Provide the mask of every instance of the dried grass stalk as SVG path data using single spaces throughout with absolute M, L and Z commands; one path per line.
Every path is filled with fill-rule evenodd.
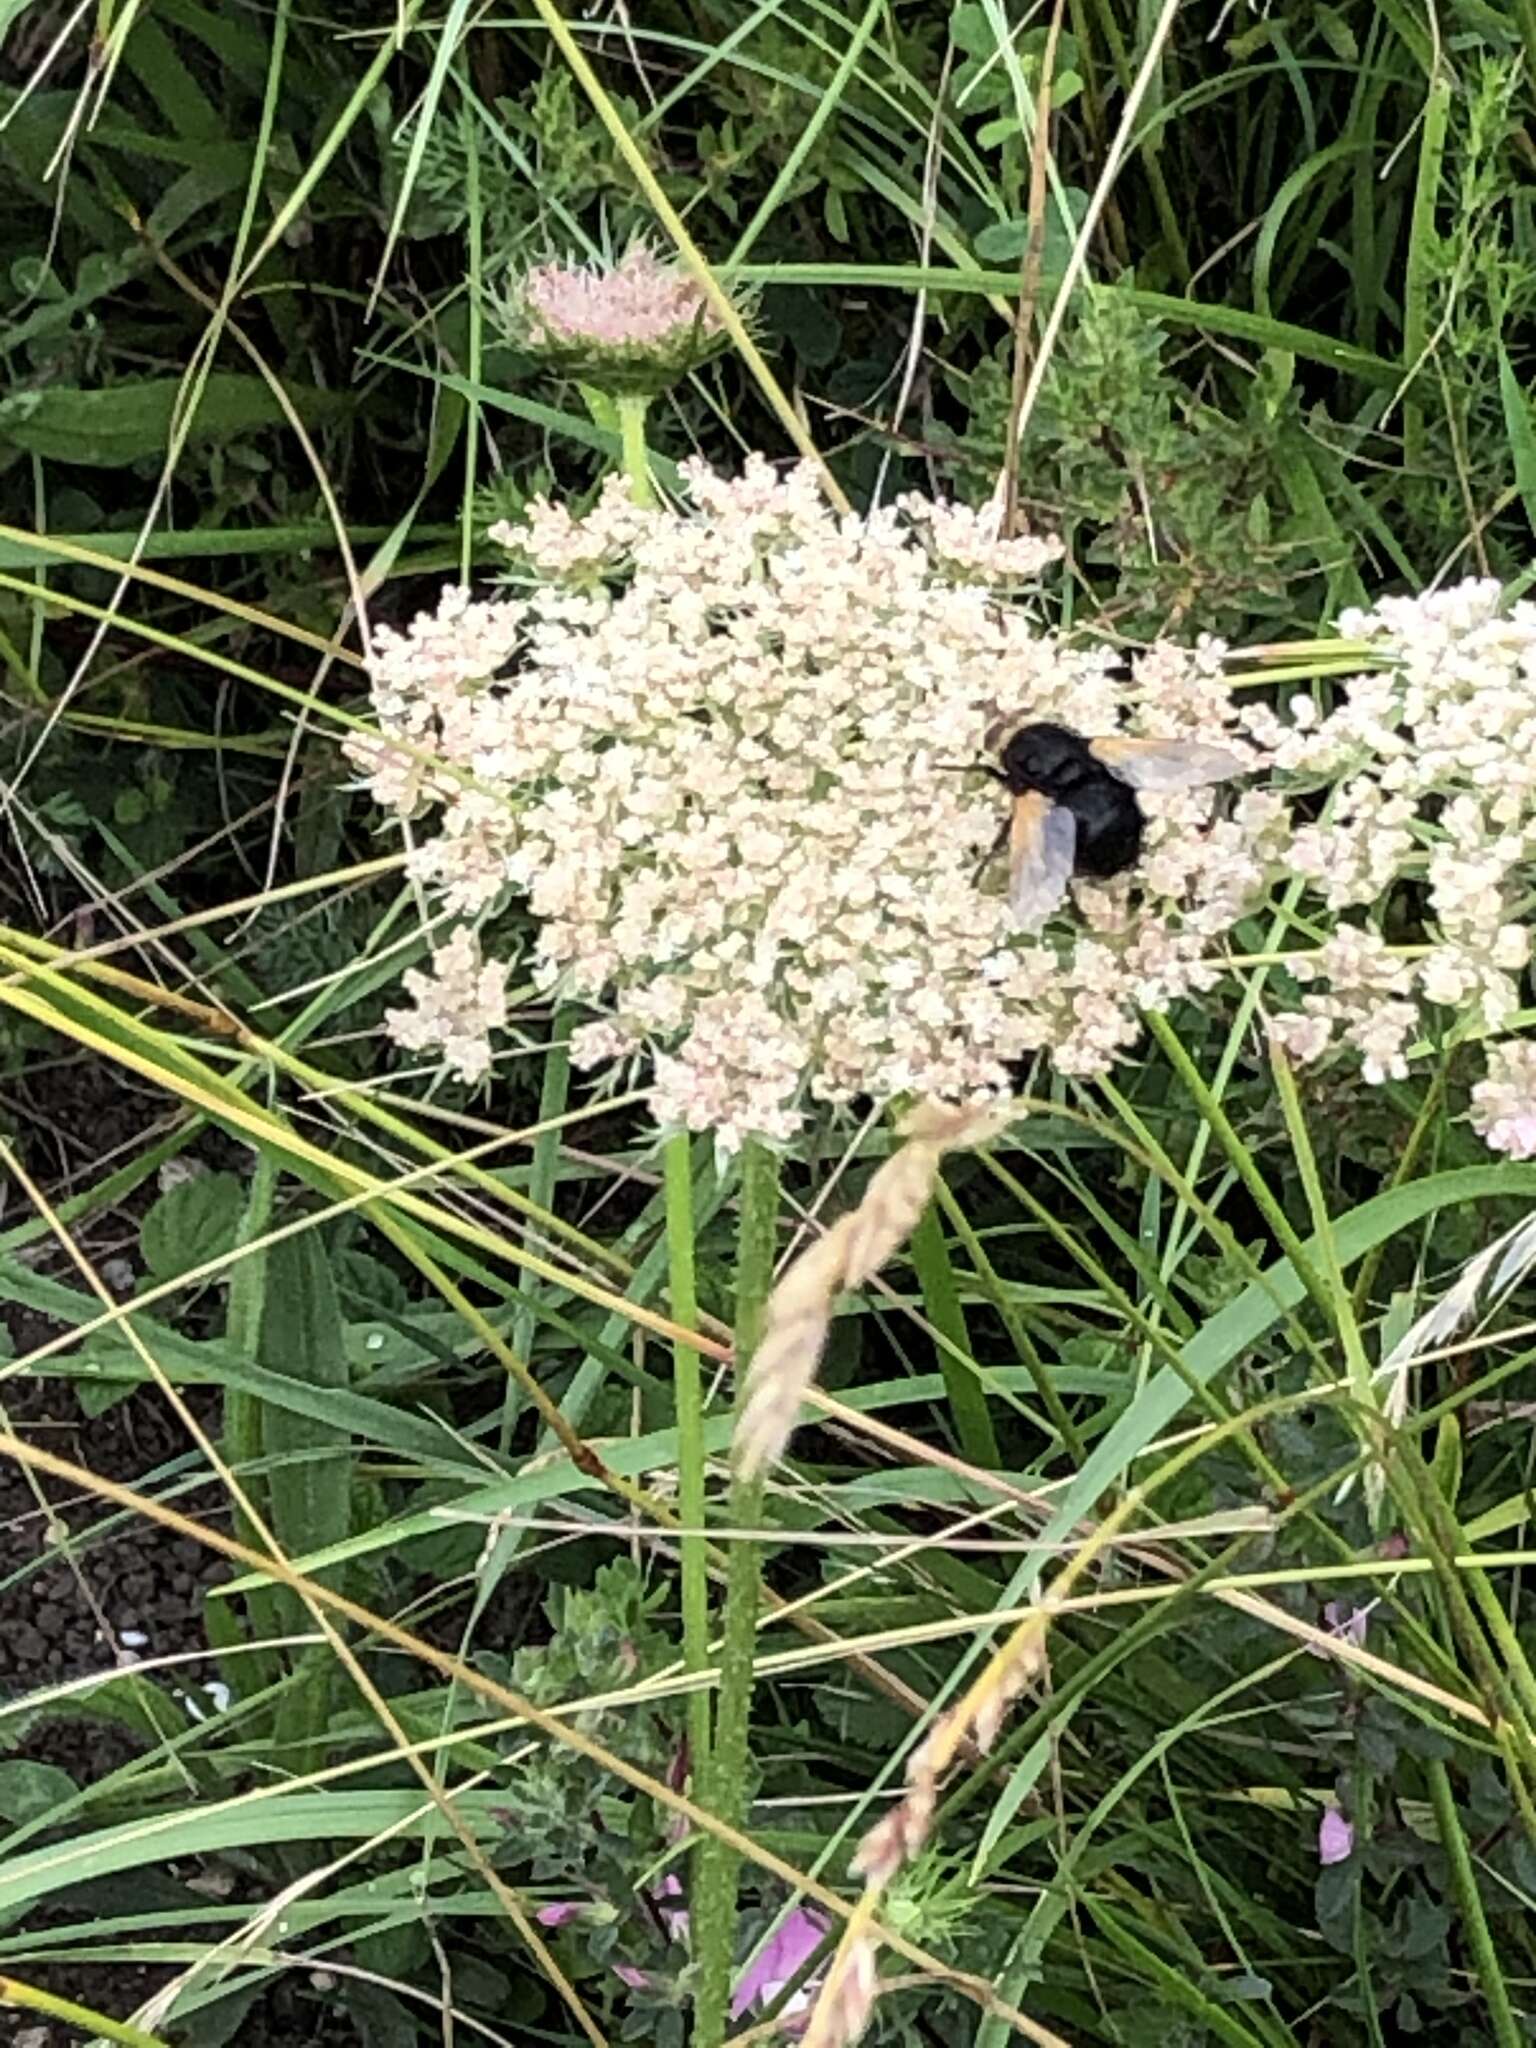
M 747 1394 L 735 1435 L 734 1458 L 739 1473 L 750 1480 L 783 1454 L 804 1397 L 813 1384 L 839 1293 L 865 1284 L 907 1241 L 931 1198 L 943 1155 L 996 1137 L 1012 1119 L 1012 1108 L 957 1108 L 922 1103 L 898 1126 L 905 1142 L 874 1174 L 861 1202 L 788 1267 L 769 1300 L 763 1334 L 749 1371 Z
M 868 2020 L 878 1988 L 877 1954 L 868 1931 L 881 1899 L 895 1878 L 922 1852 L 930 1833 L 943 1778 L 963 1750 L 990 1749 L 1011 1706 L 1042 1672 L 1048 1612 L 1039 1607 L 1019 1624 L 959 1701 L 935 1725 L 907 1761 L 905 1795 L 861 1840 L 850 1867 L 864 1879 L 865 1889 L 815 2007 L 806 2037 L 806 2048 L 851 2048 Z M 1082 1567 L 1078 1559 L 1061 1575 L 1069 1582 Z
M 847 2048 L 859 2039 L 868 2024 L 879 1985 L 875 1943 L 865 1932 L 853 1930 L 838 1950 L 802 2040 L 802 2048 Z

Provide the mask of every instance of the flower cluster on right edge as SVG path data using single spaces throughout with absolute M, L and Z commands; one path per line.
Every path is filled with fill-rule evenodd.
M 1000 538 L 992 514 L 911 496 L 862 518 L 830 511 L 809 468 L 778 474 L 756 457 L 733 480 L 687 465 L 688 506 L 637 506 L 619 478 L 584 517 L 547 502 L 499 533 L 528 582 L 478 601 L 463 589 L 371 650 L 379 735 L 348 743 L 379 799 L 416 820 L 412 870 L 458 925 L 432 971 L 415 973 L 394 1032 L 478 1079 L 502 1020 L 503 963 L 482 957 L 476 930 L 514 892 L 533 910 L 539 988 L 590 1006 L 574 1050 L 582 1063 L 640 1060 L 662 1125 L 785 1141 L 817 1104 L 916 1096 L 970 1104 L 1006 1091 L 1012 1062 L 1046 1052 L 1064 1073 L 1101 1074 L 1136 1047 L 1145 1013 L 1218 984 L 1242 922 L 1284 881 L 1301 887 L 1268 989 L 1272 1030 L 1295 1059 L 1357 1058 L 1367 1082 L 1394 1078 L 1448 1033 L 1490 1040 L 1473 1123 L 1495 1150 L 1536 1153 L 1536 1054 L 1514 1036 L 1530 949 L 1528 861 L 1536 828 L 1536 609 L 1478 581 L 1338 621 L 1367 651 L 1328 712 L 1300 695 L 1281 711 L 1235 697 L 1222 644 L 1154 645 L 1122 676 L 1108 657 L 1043 630 L 1033 592 L 1060 551 L 1048 538 Z M 1148 796 L 1144 858 L 1129 877 L 1074 887 L 1072 903 L 1039 935 L 1017 929 L 988 856 L 1000 818 L 998 791 L 972 764 L 1000 707 L 1094 731 L 1199 738 L 1239 750 L 1256 772 L 1233 790 Z

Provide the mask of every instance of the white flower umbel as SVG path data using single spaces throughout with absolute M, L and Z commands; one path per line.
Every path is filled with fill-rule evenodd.
M 1514 1041 L 1491 1048 L 1486 1078 L 1474 1086 L 1472 1093 L 1472 1124 L 1491 1149 L 1521 1160 L 1536 1157 L 1536 1042 Z
M 912 499 L 859 520 L 830 512 L 810 470 L 779 477 L 757 458 L 732 482 L 690 467 L 691 510 L 640 509 L 617 478 L 584 520 L 543 505 L 508 540 L 541 579 L 528 594 L 478 604 L 456 589 L 405 634 L 380 633 L 372 652 L 381 740 L 351 746 L 385 802 L 441 804 L 437 836 L 421 838 L 413 869 L 453 912 L 474 916 L 508 886 L 525 893 L 540 927 L 535 971 L 544 987 L 589 1003 L 598 1016 L 574 1041 L 578 1061 L 650 1054 L 657 1116 L 670 1125 L 786 1139 L 808 1102 L 917 1095 L 964 1103 L 1002 1091 L 1009 1062 L 1046 1047 L 1073 1073 L 1102 1072 L 1138 1036 L 1138 1013 L 1212 979 L 1211 943 L 1267 882 L 1267 842 L 1283 830 L 1283 805 L 1252 793 L 1213 831 L 1211 795 L 1150 798 L 1149 863 L 1134 913 L 1124 884 L 1090 890 L 1044 941 L 1019 932 L 1004 903 L 1002 861 L 975 879 L 1007 808 L 995 783 L 953 767 L 978 761 L 997 710 L 1020 708 L 1079 727 L 1230 738 L 1234 721 L 1218 647 L 1153 652 L 1145 688 L 1114 679 L 1107 657 L 1044 636 L 1019 595 L 1061 552 L 1053 540 L 998 537 L 994 513 Z M 406 1023 L 419 1044 L 432 1027 L 430 1007 Z M 406 774 L 402 762 L 425 754 L 439 772 Z
M 521 892 L 539 926 L 532 973 L 539 990 L 590 1006 L 572 1050 L 583 1065 L 643 1055 L 653 1071 L 653 1109 L 665 1125 L 784 1141 L 814 1104 L 916 1097 L 965 1106 L 1004 1090 L 1010 1063 L 1043 1050 L 1069 1075 L 1101 1074 L 1138 1042 L 1143 1015 L 1218 982 L 1234 928 L 1280 876 L 1302 882 L 1301 925 L 1326 935 L 1286 953 L 1301 992 L 1269 1025 L 1294 1060 L 1351 1059 L 1371 1084 L 1401 1078 L 1416 1052 L 1448 1034 L 1495 1039 L 1510 1027 L 1531 945 L 1529 863 L 1536 846 L 1536 609 L 1479 582 L 1339 621 L 1380 663 L 1338 685 L 1337 707 L 1236 705 L 1219 643 L 1148 649 L 1125 682 L 1107 658 L 1041 631 L 1027 591 L 1060 550 L 1042 538 L 998 538 L 994 513 L 911 498 L 863 518 L 835 515 L 808 468 L 780 476 L 757 457 L 732 481 L 687 465 L 688 510 L 639 506 L 619 476 L 584 518 L 545 502 L 498 535 L 532 576 L 520 593 L 478 602 L 457 588 L 403 633 L 380 631 L 371 654 L 380 735 L 348 744 L 381 801 L 418 820 L 412 869 L 449 915 L 475 921 Z M 1141 796 L 1148 831 L 1137 871 L 1106 885 L 1083 884 L 1042 934 L 1020 932 L 1004 903 L 1002 858 L 977 875 L 1008 806 L 996 783 L 953 766 L 978 761 L 997 713 L 1236 746 L 1265 777 L 1234 790 Z M 479 956 L 453 954 L 391 1025 L 409 1046 L 442 1046 L 462 1074 L 483 1073 L 505 995 Z M 1536 1054 L 1499 1049 L 1473 1118 L 1495 1150 L 1536 1149 Z

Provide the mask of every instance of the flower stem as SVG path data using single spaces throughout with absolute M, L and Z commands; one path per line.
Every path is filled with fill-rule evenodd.
M 1440 1842 L 1448 1861 L 1453 1888 L 1461 1909 L 1463 1925 L 1484 1995 L 1493 2039 L 1503 2048 L 1516 2048 L 1523 2035 L 1516 2021 L 1495 1945 L 1483 1908 L 1475 1872 L 1456 1808 L 1448 1772 L 1443 1760 L 1427 1759 L 1424 1765 Z
M 702 1672 L 709 1663 L 709 1619 L 705 1524 L 705 1461 L 700 1353 L 679 1339 L 673 1343 L 674 1381 L 679 1470 L 679 1509 L 685 1533 L 681 1537 L 683 1661 L 688 1672 Z M 664 1181 L 671 1317 L 683 1329 L 692 1329 L 697 1318 L 691 1137 L 682 1130 L 667 1140 L 664 1150 Z M 710 1698 L 702 1689 L 689 1695 L 688 1714 L 690 1760 L 693 1783 L 699 1786 L 705 1774 L 710 1747 Z
M 650 403 L 649 395 L 622 392 L 615 397 L 621 440 L 621 457 L 623 469 L 630 479 L 634 503 L 650 509 L 658 503 L 651 475 L 645 435 L 645 425 Z
M 743 1539 L 730 1546 L 713 1747 L 699 1793 L 700 1801 L 733 1831 L 741 1827 L 748 1800 L 749 1733 L 760 1578 L 760 1552 L 757 1543 Z M 697 1861 L 697 1895 L 690 1899 L 696 1976 L 693 2048 L 719 2048 L 727 2030 L 740 1853 L 720 1836 L 710 1836 Z M 736 1301 L 735 1401 L 738 1414 L 743 1403 L 748 1367 L 760 1336 L 773 1273 L 779 1191 L 779 1160 L 762 1143 L 749 1140 L 741 1154 Z M 760 1522 L 763 1479 L 735 1480 L 728 1500 L 730 1525 L 746 1532 Z
M 1330 1320 L 1335 1305 L 1280 1204 L 1260 1172 L 1249 1151 L 1204 1080 L 1172 1025 L 1158 1012 L 1147 1013 L 1148 1030 L 1158 1042 L 1260 1210 L 1305 1290 Z

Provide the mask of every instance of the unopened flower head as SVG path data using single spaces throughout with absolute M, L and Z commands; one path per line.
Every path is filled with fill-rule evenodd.
M 514 283 L 502 305 L 503 322 L 512 342 L 562 373 L 607 392 L 651 394 L 665 389 L 724 347 L 726 336 L 717 310 L 696 278 L 677 264 L 664 261 L 641 242 L 614 264 L 577 264 L 554 261 L 531 268 Z
M 1050 540 L 999 537 L 994 514 L 912 497 L 862 518 L 831 512 L 810 469 L 778 476 L 758 457 L 734 481 L 688 466 L 689 510 L 640 508 L 618 477 L 584 518 L 545 502 L 499 533 L 537 579 L 519 594 L 478 602 L 456 589 L 405 633 L 379 632 L 371 664 L 380 735 L 348 746 L 383 801 L 418 815 L 413 869 L 451 914 L 474 920 L 521 891 L 539 925 L 532 976 L 543 992 L 590 1006 L 573 1048 L 583 1064 L 642 1058 L 663 1124 L 786 1140 L 814 1104 L 916 1096 L 964 1106 L 1004 1092 L 1010 1063 L 1044 1050 L 1066 1074 L 1100 1075 L 1138 1042 L 1143 1014 L 1217 985 L 1235 925 L 1263 903 L 1276 877 L 1300 883 L 1302 917 L 1328 934 L 1292 959 L 1299 992 L 1269 1023 L 1294 1060 L 1348 1059 L 1372 1082 L 1396 1077 L 1445 1030 L 1496 1037 L 1519 1005 L 1516 977 L 1530 955 L 1528 863 L 1536 838 L 1536 610 L 1475 584 L 1342 622 L 1381 665 L 1350 678 L 1327 716 L 1302 697 L 1284 714 L 1233 699 L 1222 645 L 1154 646 L 1121 678 L 1108 657 L 1042 632 L 1020 595 L 1061 551 Z M 976 761 L 1000 709 L 1079 729 L 1208 740 L 1242 752 L 1265 776 L 1235 790 L 1142 796 L 1146 843 L 1136 872 L 1107 884 L 1075 883 L 1071 904 L 1038 935 L 1020 932 L 1004 903 L 1001 860 L 976 880 L 1003 816 L 995 784 L 953 766 Z M 456 954 L 447 981 L 424 979 L 409 1042 L 453 1044 L 458 1064 L 497 1002 Z M 1498 1052 L 1477 1125 L 1502 1150 L 1536 1136 L 1535 1055 Z M 1409 886 L 1429 908 L 1428 944 L 1388 944 L 1385 908 Z M 1298 820 L 1291 794 L 1324 792 Z

